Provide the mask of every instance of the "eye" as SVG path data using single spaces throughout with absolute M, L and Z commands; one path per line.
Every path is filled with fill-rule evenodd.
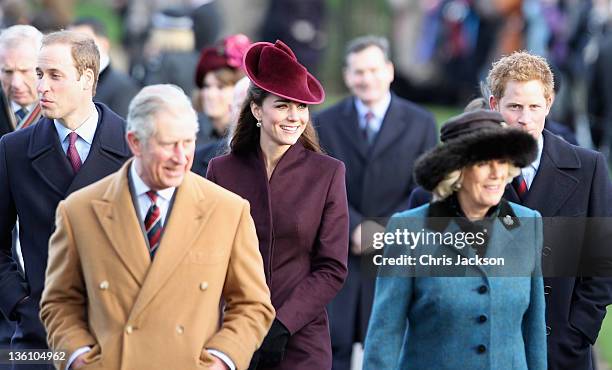
M 302 103 L 298 105 L 298 108 L 302 110 L 309 108 L 307 107 L 309 106 L 303 103 Z

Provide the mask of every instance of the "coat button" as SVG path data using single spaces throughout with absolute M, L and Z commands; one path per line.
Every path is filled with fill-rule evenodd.
M 482 344 L 477 347 L 477 352 L 481 354 L 485 353 L 486 351 L 486 346 Z
M 551 293 L 552 289 L 552 287 L 548 285 L 545 285 L 544 288 L 544 294 L 547 295 Z
M 109 282 L 105 280 L 103 281 L 99 284 L 99 289 L 102 290 L 107 290 L 109 287 Z
M 478 288 L 478 292 L 481 294 L 483 294 L 487 293 L 488 289 L 486 285 L 482 285 Z
M 181 325 L 177 325 L 176 328 L 176 332 L 180 335 L 182 335 L 184 332 L 184 327 Z
M 205 281 L 200 283 L 199 287 L 201 291 L 205 291 L 208 287 L 209 286 L 208 282 Z
M 134 330 L 133 326 L 129 325 L 128 325 L 125 330 L 127 334 L 131 334 Z
M 544 256 L 549 256 L 551 252 L 552 251 L 550 247 L 545 247 L 547 246 L 543 247 L 542 254 Z
M 486 315 L 480 315 L 478 319 L 479 322 L 481 323 L 485 323 L 487 320 L 488 319 Z
M 546 326 L 546 334 L 548 337 L 551 333 L 551 328 L 550 326 Z

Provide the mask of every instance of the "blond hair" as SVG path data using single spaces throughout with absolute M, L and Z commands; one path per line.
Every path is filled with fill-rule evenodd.
M 542 82 L 544 89 L 544 95 L 547 100 L 551 98 L 554 92 L 554 78 L 551 70 L 545 58 L 530 54 L 525 51 L 518 51 L 506 56 L 493 63 L 492 67 L 487 77 L 487 84 L 491 94 L 498 100 L 502 98 L 507 84 L 510 81 L 526 82 L 536 80 Z
M 445 199 L 453 193 L 457 191 L 461 188 L 463 181 L 463 169 L 459 169 L 451 172 L 444 177 L 432 191 L 433 197 L 433 201 L 440 201 Z M 508 172 L 507 183 L 510 183 L 517 176 L 521 173 L 521 169 L 513 164 L 509 162 Z

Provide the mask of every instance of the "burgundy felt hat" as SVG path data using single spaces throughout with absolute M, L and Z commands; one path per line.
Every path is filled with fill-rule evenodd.
M 203 88 L 203 81 L 205 76 L 208 72 L 223 68 L 237 69 L 242 67 L 244 53 L 251 43 L 250 39 L 246 36 L 242 34 L 236 34 L 227 37 L 214 46 L 202 49 L 196 69 L 195 78 L 195 83 L 199 88 Z
M 275 44 L 264 42 L 254 43 L 246 52 L 244 58 L 244 69 L 249 79 L 257 86 L 273 94 L 298 102 L 306 104 L 318 104 L 324 101 L 325 95 L 324 89 L 320 83 L 304 66 L 299 63 L 295 55 L 289 47 L 278 39 Z

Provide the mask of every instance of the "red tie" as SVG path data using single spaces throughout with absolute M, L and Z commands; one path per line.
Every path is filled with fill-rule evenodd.
M 162 232 L 161 217 L 161 212 L 159 208 L 156 204 L 156 201 L 158 196 L 155 191 L 148 191 L 146 194 L 150 199 L 152 203 L 146 215 L 144 223 L 149 243 L 149 251 L 152 259 L 153 258 L 159 244 L 161 237 Z
M 72 132 L 68 135 L 69 139 L 69 144 L 67 152 L 67 156 L 69 160 L 75 174 L 80 170 L 82 163 L 77 150 L 75 144 L 78 138 L 78 134 L 76 132 Z
M 526 182 L 523 176 L 519 175 L 514 179 L 513 184 L 518 195 L 522 201 L 524 197 L 528 190 Z

